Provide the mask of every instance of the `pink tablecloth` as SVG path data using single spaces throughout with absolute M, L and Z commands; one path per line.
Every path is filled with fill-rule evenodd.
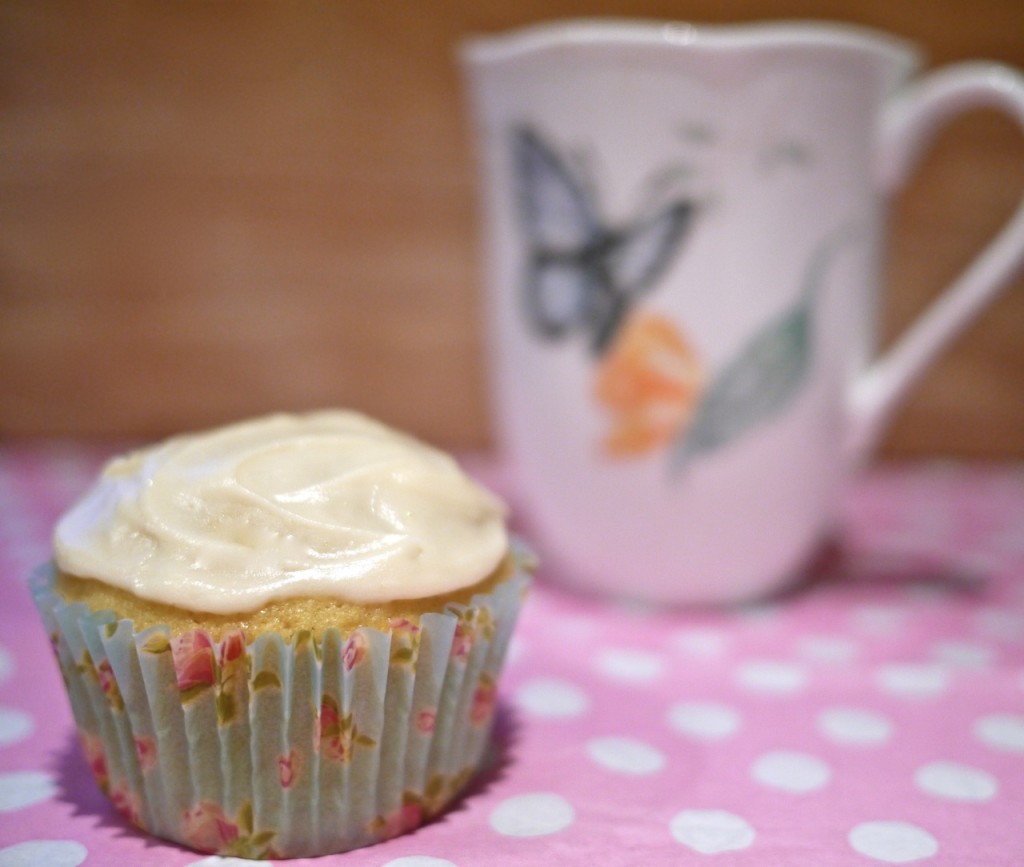
M 874 470 L 847 497 L 842 555 L 818 580 L 782 601 L 718 613 L 669 613 L 575 598 L 542 578 L 525 609 L 503 681 L 493 764 L 454 811 L 409 836 L 316 863 L 402 867 L 545 865 L 757 864 L 789 867 L 921 862 L 937 865 L 1024 865 L 1024 468 L 928 464 Z M 75 746 L 72 723 L 57 671 L 23 584 L 28 570 L 48 556 L 47 538 L 54 518 L 91 476 L 101 455 L 96 451 L 66 446 L 0 450 L 0 865 L 145 865 L 228 864 L 146 837 L 126 825 L 99 794 Z M 501 487 L 497 468 L 479 459 L 470 468 Z

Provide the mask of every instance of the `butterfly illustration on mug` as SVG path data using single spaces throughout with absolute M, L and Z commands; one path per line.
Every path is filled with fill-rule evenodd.
M 548 339 L 558 339 L 574 333 L 583 333 L 593 355 L 600 356 L 610 347 L 635 302 L 655 287 L 678 253 L 699 209 L 695 201 L 684 199 L 668 202 L 622 225 L 609 225 L 600 213 L 596 199 L 584 180 L 534 129 L 522 125 L 512 132 L 513 161 L 520 221 L 528 247 L 524 291 L 526 319 L 538 335 Z

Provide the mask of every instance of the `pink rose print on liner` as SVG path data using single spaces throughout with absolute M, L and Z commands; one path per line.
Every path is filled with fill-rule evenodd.
M 381 839 L 385 840 L 402 835 L 418 827 L 422 824 L 424 817 L 423 807 L 417 800 L 409 799 L 403 806 L 386 818 L 380 817 L 372 822 L 370 828 L 371 832 L 378 834 Z
M 495 624 L 490 610 L 486 607 L 469 607 L 460 612 L 452 611 L 458 617 L 452 642 L 451 651 L 451 658 L 463 662 L 467 660 L 471 653 L 477 640 L 489 641 L 493 639 Z
M 108 792 L 109 778 L 105 752 L 101 738 L 79 730 L 79 737 L 83 752 L 100 789 L 104 792 Z
M 130 788 L 126 782 L 122 782 L 110 792 L 110 796 L 112 803 L 121 815 L 135 826 L 142 827 L 141 816 L 141 797 Z
M 473 635 L 471 630 L 466 624 L 459 622 L 456 626 L 452 644 L 451 654 L 453 658 L 462 660 L 467 659 L 472 649 Z
M 345 763 L 350 762 L 355 745 L 376 746 L 376 740 L 359 733 L 354 723 L 352 713 L 342 716 L 336 699 L 325 695 L 322 700 L 319 720 L 314 733 L 315 748 L 322 751 L 322 755 L 328 759 Z
M 238 826 L 229 819 L 218 804 L 204 801 L 185 811 L 182 821 L 182 835 L 189 845 L 202 851 L 213 852 L 221 852 L 229 850 L 238 839 L 240 835 Z
M 486 674 L 482 674 L 479 683 L 474 692 L 470 714 L 470 719 L 473 724 L 479 725 L 489 720 L 493 714 L 495 708 L 497 693 L 495 681 Z
M 365 658 L 367 651 L 367 642 L 365 636 L 361 633 L 355 631 L 346 642 L 343 649 L 342 661 L 345 671 L 350 671 L 356 666 Z
M 182 814 L 181 837 L 190 846 L 196 849 L 221 855 L 255 859 L 277 857 L 271 845 L 276 832 L 272 830 L 265 830 L 255 834 L 253 826 L 253 811 L 251 802 L 244 803 L 235 821 L 230 819 L 219 804 L 204 800 Z
M 246 642 L 244 632 L 239 630 L 226 635 L 220 643 L 218 651 L 219 667 L 214 673 L 218 681 L 217 708 L 218 722 L 223 725 L 229 724 L 237 718 L 239 709 L 236 699 L 239 686 L 248 676 L 248 659 L 246 655 Z
M 414 666 L 418 653 L 420 626 L 406 618 L 392 618 L 389 622 L 392 631 L 391 642 L 390 663 L 409 667 Z
M 229 634 L 221 641 L 219 649 L 219 661 L 222 668 L 242 656 L 246 648 L 245 632 L 239 630 Z
M 136 736 L 134 740 L 137 758 L 140 767 L 143 772 L 153 769 L 157 763 L 157 752 L 154 738 Z
M 436 723 L 436 710 L 429 709 L 421 711 L 417 714 L 415 724 L 417 730 L 425 734 L 433 733 Z
M 318 724 L 316 728 L 316 747 L 325 746 L 325 754 L 328 750 L 330 740 L 340 732 L 340 716 L 338 706 L 335 700 L 329 696 L 324 696 L 322 700 L 321 709 Z
M 286 755 L 281 756 L 277 759 L 279 779 L 282 788 L 288 789 L 292 786 L 298 774 L 300 758 L 297 752 L 293 749 Z
M 111 707 L 118 709 L 123 709 L 123 701 L 109 660 L 103 659 L 96 668 L 97 678 L 100 686 Z
M 208 635 L 200 630 L 193 630 L 171 640 L 172 657 L 179 691 L 184 692 L 192 689 L 212 686 L 215 682 L 215 667 L 213 645 Z

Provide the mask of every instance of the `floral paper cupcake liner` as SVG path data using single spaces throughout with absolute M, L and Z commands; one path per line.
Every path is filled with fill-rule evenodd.
M 516 573 L 487 592 L 414 621 L 393 619 L 388 632 L 363 627 L 345 636 L 333 628 L 320 635 L 298 630 L 288 642 L 275 632 L 250 640 L 236 631 L 215 642 L 202 628 L 174 636 L 166 625 L 136 631 L 132 622 L 109 611 L 90 612 L 82 603 L 65 603 L 54 590 L 53 567 L 41 569 L 33 581 L 33 595 L 52 642 L 67 689 L 82 747 L 99 785 L 126 818 L 148 832 L 204 852 L 253 858 L 316 856 L 361 847 L 411 830 L 442 810 L 465 787 L 480 765 L 493 721 L 498 675 L 528 581 L 529 554 L 518 548 Z

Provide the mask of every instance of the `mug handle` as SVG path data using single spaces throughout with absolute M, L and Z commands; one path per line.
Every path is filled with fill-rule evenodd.
M 996 237 L 888 350 L 855 379 L 849 396 L 846 452 L 855 466 L 868 457 L 902 398 L 944 347 L 952 341 L 1011 280 L 1024 262 L 1024 200 Z M 876 159 L 876 180 L 884 193 L 891 193 L 903 183 L 923 149 L 943 123 L 966 110 L 989 106 L 1006 112 L 1024 130 L 1024 76 L 1010 68 L 993 63 L 969 62 L 950 66 L 919 78 L 894 95 L 883 109 Z

